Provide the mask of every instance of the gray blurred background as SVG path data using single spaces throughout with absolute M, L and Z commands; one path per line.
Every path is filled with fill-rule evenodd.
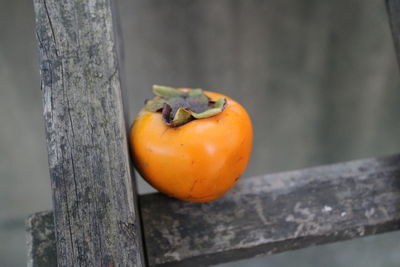
M 130 121 L 142 105 L 144 99 L 150 97 L 150 88 L 153 83 L 177 86 L 199 87 L 228 94 L 246 107 L 254 121 L 255 143 L 253 156 L 245 176 L 288 170 L 361 158 L 393 154 L 400 151 L 400 122 L 398 118 L 400 103 L 400 81 L 383 0 L 133 0 L 118 0 L 125 51 L 125 74 L 130 106 Z M 51 209 L 51 198 L 42 113 L 37 50 L 35 36 L 32 4 L 30 0 L 0 1 L 0 242 L 0 266 L 24 266 L 26 262 L 24 220 L 30 213 Z M 349 266 L 353 267 L 400 266 L 400 233 L 393 232 L 382 235 L 232 263 L 219 266 L 322 266 L 330 267 Z M 141 194 L 153 190 L 142 181 L 138 181 Z

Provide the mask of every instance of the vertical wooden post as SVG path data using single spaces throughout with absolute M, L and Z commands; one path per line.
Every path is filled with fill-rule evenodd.
M 110 0 L 34 0 L 36 19 L 36 33 L 39 44 L 41 81 L 41 88 L 43 96 L 44 116 L 48 148 L 50 174 L 53 193 L 53 199 L 58 266 L 144 266 L 144 261 L 135 190 L 131 174 L 123 109 L 116 46 Z

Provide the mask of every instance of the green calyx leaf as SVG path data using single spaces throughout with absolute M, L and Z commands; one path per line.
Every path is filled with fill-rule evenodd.
M 161 98 L 156 98 L 146 101 L 145 105 L 145 109 L 148 111 L 156 112 L 162 110 L 163 107 L 166 102 L 166 100 Z
M 187 94 L 174 88 L 165 86 L 157 85 L 153 85 L 153 93 L 157 96 L 159 96 L 165 98 L 181 96 L 185 96 Z
M 222 112 L 226 104 L 226 99 L 224 98 L 219 98 L 213 105 L 213 107 L 200 113 L 192 113 L 192 116 L 197 119 L 205 118 L 210 117 L 216 115 L 221 112 Z
M 191 111 L 187 109 L 183 108 L 178 108 L 172 120 L 166 123 L 174 127 L 176 127 L 184 124 L 192 120 L 191 115 L 192 117 Z
M 207 97 L 201 89 L 193 89 L 187 92 L 181 91 L 175 88 L 165 86 L 153 85 L 153 92 L 156 96 L 152 99 L 146 102 L 145 106 L 145 110 L 153 112 L 162 112 L 163 121 L 167 124 L 173 127 L 181 126 L 195 119 L 202 119 L 217 115 L 223 111 L 227 102 L 225 98 L 221 98 L 214 102 Z

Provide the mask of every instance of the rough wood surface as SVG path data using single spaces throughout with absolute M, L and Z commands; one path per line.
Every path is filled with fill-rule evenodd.
M 41 87 L 43 96 L 44 116 L 48 149 L 50 174 L 53 193 L 54 216 L 58 266 L 143 266 L 143 259 L 139 221 L 127 147 L 126 129 L 123 112 L 117 55 L 110 1 L 106 0 L 94 0 L 80 1 L 34 0 L 36 20 L 36 34 L 39 45 L 40 57 Z
M 39 212 L 28 217 L 26 221 L 26 228 L 28 233 L 27 237 L 28 257 L 28 267 L 55 266 L 57 265 L 57 260 L 55 238 L 53 218 L 53 213 L 47 212 Z
M 378 159 L 370 159 L 255 177 L 243 180 L 226 196 L 214 202 L 201 204 L 187 203 L 172 199 L 160 194 L 143 195 L 139 198 L 144 227 L 145 243 L 150 266 L 204 266 L 241 259 L 263 254 L 269 254 L 321 244 L 400 229 L 400 155 Z M 43 231 L 43 228 L 31 229 L 31 235 L 36 237 L 35 231 Z M 37 260 L 45 255 L 35 255 Z M 48 226 L 47 231 L 53 229 Z

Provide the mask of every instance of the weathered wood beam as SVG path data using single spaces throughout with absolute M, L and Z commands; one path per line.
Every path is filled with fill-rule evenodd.
M 26 221 L 27 237 L 28 260 L 27 267 L 53 266 L 57 266 L 56 239 L 55 240 L 53 212 L 40 212 L 32 215 L 28 217 Z
M 131 173 L 121 93 L 120 78 L 116 49 L 117 41 L 115 37 L 110 0 L 34 0 L 36 20 L 36 34 L 39 45 L 40 59 L 41 85 L 43 97 L 45 127 L 46 131 L 50 173 L 53 195 L 54 216 L 58 266 L 144 266 L 142 250 L 140 226 L 136 204 L 136 195 Z
M 353 238 L 400 229 L 400 155 L 382 158 L 362 160 L 243 179 L 224 197 L 214 202 L 201 204 L 187 203 L 172 199 L 160 194 L 152 194 L 140 196 L 140 203 L 142 218 L 144 222 L 144 232 L 147 255 L 151 266 L 204 266 L 246 258 L 264 254 L 269 254 Z M 44 232 L 44 227 L 30 228 L 30 234 L 34 240 L 37 231 Z M 46 253 L 31 255 L 37 261 L 44 257 L 50 257 Z M 52 231 L 51 225 L 47 223 L 46 231 Z M 43 214 L 34 215 L 42 218 Z

